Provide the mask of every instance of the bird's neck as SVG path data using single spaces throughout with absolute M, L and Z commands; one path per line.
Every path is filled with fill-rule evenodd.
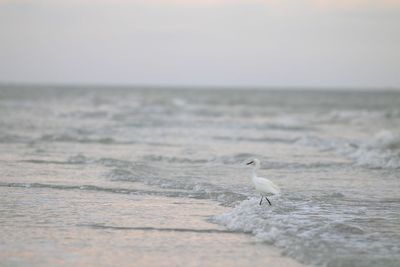
M 257 176 L 257 170 L 255 167 L 252 171 L 252 178 L 258 177 Z

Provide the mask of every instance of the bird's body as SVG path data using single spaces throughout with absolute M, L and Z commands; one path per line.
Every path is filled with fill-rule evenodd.
M 255 187 L 256 191 L 260 193 L 261 194 L 279 194 L 280 192 L 279 187 L 273 183 L 273 182 L 266 178 L 254 176 L 252 177 L 252 181 Z
M 260 193 L 262 197 L 260 203 L 261 206 L 262 202 L 264 196 L 270 205 L 272 204 L 266 196 L 270 194 L 275 195 L 280 193 L 280 190 L 278 186 L 268 179 L 263 177 L 258 177 L 256 172 L 260 166 L 260 163 L 258 159 L 253 160 L 246 164 L 255 166 L 253 168 L 252 181 L 256 190 L 256 191 Z

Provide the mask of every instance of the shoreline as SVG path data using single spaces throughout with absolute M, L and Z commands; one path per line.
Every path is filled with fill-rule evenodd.
M 280 254 L 279 250 L 267 244 L 256 241 L 247 234 L 229 231 L 224 227 L 208 221 L 208 217 L 229 211 L 229 208 L 221 206 L 211 200 L 141 195 L 102 194 L 88 191 L 64 191 L 42 188 L 12 188 L 2 187 L 1 191 L 3 196 L 12 202 L 16 199 L 35 204 L 37 194 L 50 199 L 45 209 L 54 210 L 61 210 L 66 206 L 71 206 L 78 201 L 83 208 L 78 214 L 60 213 L 54 223 L 50 220 L 43 222 L 32 221 L 29 226 L 10 221 L 4 230 L 8 233 L 0 239 L 1 243 L 6 244 L 0 253 L 2 266 L 90 266 L 242 266 L 276 266 L 299 267 L 306 266 Z M 44 216 L 46 212 L 41 206 L 33 213 L 39 218 Z M 16 210 L 16 218 L 27 212 L 23 209 Z M 50 236 L 47 229 L 52 229 Z M 29 235 L 22 232 L 29 231 Z

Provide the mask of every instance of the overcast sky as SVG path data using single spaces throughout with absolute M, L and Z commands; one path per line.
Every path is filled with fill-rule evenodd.
M 247 0 L 40 0 L 0 0 L 0 82 L 66 83 L 164 85 L 216 86 L 319 87 L 400 87 L 400 0 Z

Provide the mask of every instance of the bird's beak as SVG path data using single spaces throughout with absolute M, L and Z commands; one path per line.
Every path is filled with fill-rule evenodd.
M 248 162 L 246 165 L 249 165 L 255 162 L 253 161 Z

